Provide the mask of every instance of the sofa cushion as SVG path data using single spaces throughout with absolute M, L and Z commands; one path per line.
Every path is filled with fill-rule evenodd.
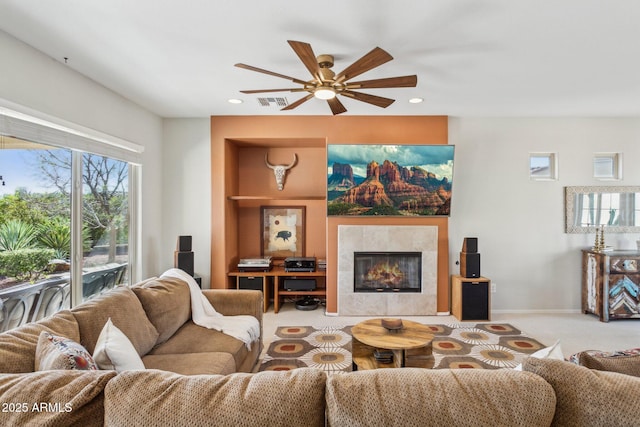
M 81 338 L 79 342 L 93 354 L 99 336 L 108 318 L 112 318 L 113 322 L 131 341 L 140 356 L 144 355 L 154 346 L 158 337 L 158 332 L 147 317 L 141 303 L 133 292 L 128 287 L 119 286 L 70 310 L 77 320 Z
M 539 375 L 552 385 L 557 397 L 554 425 L 561 426 L 624 426 L 637 425 L 638 419 L 638 396 L 640 396 L 640 378 L 616 373 L 593 370 L 564 361 L 530 358 L 525 359 L 523 366 L 524 370 Z
M 53 316 L 34 323 L 28 323 L 12 330 L 0 334 L 0 372 L 7 373 L 21 373 L 34 371 L 37 344 L 42 331 L 47 331 L 73 340 L 79 342 L 80 338 L 78 326 L 76 319 L 69 310 L 63 310 Z
M 111 371 L 66 371 L 58 370 L 37 372 L 28 374 L 0 374 L 0 396 L 3 404 L 13 404 L 13 407 L 6 407 L 7 411 L 0 413 L 1 424 L 7 426 L 66 426 L 70 425 L 87 426 L 103 426 L 104 414 L 104 389 L 107 382 L 117 374 Z
M 236 362 L 236 371 L 246 358 L 248 354 L 248 350 L 243 342 L 221 332 L 196 325 L 191 320 L 186 323 L 172 336 L 170 340 L 155 347 L 149 354 L 176 354 L 193 353 L 224 352 L 231 354 Z M 254 347 L 259 346 L 254 343 Z
M 139 355 L 126 335 L 112 323 L 111 318 L 109 318 L 103 328 L 96 344 L 94 355 L 95 361 L 101 369 L 109 369 L 118 372 L 122 372 L 128 370 L 139 370 L 146 369 Z
M 325 373 L 315 369 L 297 369 L 285 372 L 262 372 L 255 374 L 237 373 L 229 375 L 206 375 L 186 376 L 160 371 L 131 371 L 120 374 L 109 383 L 105 391 L 105 426 L 139 425 L 194 426 L 200 425 L 273 427 L 297 425 L 321 427 L 325 425 Z
M 65 370 L 97 370 L 98 368 L 91 354 L 82 346 L 78 343 L 70 339 L 54 335 L 46 331 L 42 331 L 39 338 L 36 349 L 35 367 L 35 371 L 54 370 L 60 369 Z
M 640 353 L 635 350 L 611 353 L 598 352 L 594 351 L 585 351 L 578 354 L 577 359 L 579 365 L 592 369 L 614 372 L 640 377 Z
M 155 278 L 138 283 L 131 288 L 139 299 L 149 319 L 159 333 L 157 343 L 161 343 L 166 341 L 187 321 L 191 318 L 191 306 L 189 288 L 185 282 L 176 278 L 167 277 Z
M 480 425 L 491 426 L 517 425 L 522 426 L 548 426 L 553 418 L 555 406 L 555 395 L 550 385 L 538 376 L 525 372 L 506 370 L 434 370 L 414 368 L 361 371 L 332 375 L 327 379 L 327 425 L 336 426 L 442 426 Z
M 184 375 L 195 375 L 214 374 L 225 375 L 237 372 L 234 358 L 231 354 L 222 352 L 210 352 L 208 353 L 195 353 L 177 354 L 155 355 L 147 355 L 142 358 L 144 364 L 147 369 L 156 369 L 168 371 Z

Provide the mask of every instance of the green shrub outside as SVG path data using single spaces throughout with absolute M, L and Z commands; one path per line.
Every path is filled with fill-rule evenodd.
M 0 250 L 7 251 L 11 251 L 29 248 L 33 246 L 37 233 L 36 228 L 32 225 L 20 220 L 12 219 L 0 225 Z
M 49 264 L 55 253 L 54 249 L 23 249 L 0 252 L 0 275 L 10 277 L 14 277 L 18 280 L 23 281 L 34 281 L 39 279 L 45 274 L 49 272 Z
M 38 241 L 42 247 L 53 249 L 55 252 L 55 258 L 66 260 L 69 256 L 71 245 L 71 233 L 68 221 L 58 220 L 53 220 L 43 224 L 38 227 Z

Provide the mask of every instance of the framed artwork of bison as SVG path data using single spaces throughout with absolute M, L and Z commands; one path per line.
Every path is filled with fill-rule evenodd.
M 261 256 L 270 256 L 275 259 L 290 257 L 305 257 L 305 222 L 306 206 L 260 206 L 262 231 L 261 238 Z

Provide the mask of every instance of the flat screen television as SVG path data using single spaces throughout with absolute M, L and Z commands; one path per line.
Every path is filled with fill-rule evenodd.
M 328 169 L 327 192 L 328 216 L 364 216 L 368 215 L 397 216 L 449 216 L 451 203 L 453 181 L 454 145 L 404 145 L 330 144 L 327 150 Z

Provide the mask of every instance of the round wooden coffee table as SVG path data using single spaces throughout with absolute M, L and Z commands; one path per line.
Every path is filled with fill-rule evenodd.
M 433 366 L 432 345 L 433 335 L 428 327 L 417 322 L 402 320 L 403 327 L 398 330 L 389 330 L 382 326 L 381 319 L 370 319 L 354 325 L 351 330 L 352 338 L 352 357 L 354 370 L 359 370 L 395 367 L 420 367 L 429 368 Z M 390 350 L 393 354 L 393 361 L 389 363 L 381 362 L 374 357 L 374 352 L 379 349 Z

